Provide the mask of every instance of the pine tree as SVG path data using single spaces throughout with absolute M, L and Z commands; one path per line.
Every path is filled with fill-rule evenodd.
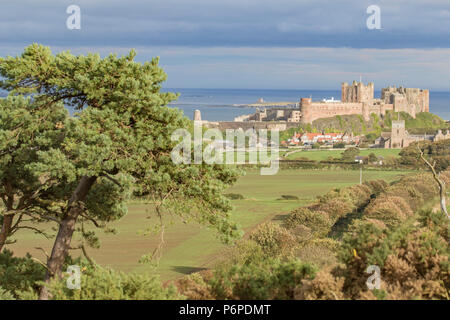
M 134 61 L 136 53 L 132 50 L 127 56 L 119 57 L 112 54 L 104 58 L 96 54 L 74 56 L 69 51 L 53 55 L 49 48 L 34 44 L 25 49 L 21 56 L 0 58 L 0 74 L 4 79 L 1 86 L 13 95 L 30 94 L 34 108 L 49 110 L 62 103 L 75 109 L 77 113 L 65 121 L 63 139 L 58 147 L 36 152 L 39 160 L 31 166 L 35 175 L 57 180 L 62 187 L 55 191 L 64 204 L 57 215 L 59 226 L 51 254 L 47 262 L 47 281 L 56 276 L 60 276 L 78 220 L 83 219 L 99 225 L 98 221 L 106 222 L 120 218 L 126 213 L 125 201 L 131 192 L 147 196 L 159 203 L 158 208 L 167 208 L 189 220 L 195 220 L 216 229 L 225 241 L 240 234 L 236 225 L 231 222 L 228 212 L 231 206 L 221 192 L 237 179 L 237 172 L 229 167 L 205 164 L 193 165 L 177 165 L 172 162 L 170 154 L 176 143 L 170 139 L 175 129 L 191 127 L 191 123 L 180 111 L 166 106 L 170 102 L 176 99 L 176 94 L 160 92 L 162 82 L 166 80 L 166 74 L 158 65 L 158 58 L 142 64 Z M 41 298 L 48 299 L 48 292 L 43 287 Z

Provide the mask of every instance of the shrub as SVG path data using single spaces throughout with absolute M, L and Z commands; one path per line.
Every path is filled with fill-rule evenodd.
M 289 255 L 297 244 L 296 238 L 286 229 L 276 224 L 270 222 L 261 224 L 255 231 L 250 234 L 250 239 L 254 241 L 261 247 L 265 254 L 272 256 Z
M 332 225 L 326 213 L 318 211 L 312 211 L 307 208 L 299 208 L 290 213 L 286 220 L 285 220 L 284 224 L 288 229 L 292 229 L 300 225 L 306 226 L 310 229 L 314 236 L 321 237 L 326 236 L 330 230 Z
M 85 264 L 80 266 L 82 271 L 80 290 L 72 290 L 67 288 L 66 282 L 67 278 L 53 280 L 49 286 L 49 290 L 53 300 L 156 300 L 177 299 L 181 298 L 176 291 L 175 287 L 171 286 L 164 288 L 156 276 L 132 274 L 128 274 L 97 266 L 95 268 L 89 265 Z
M 300 199 L 296 196 L 292 195 L 281 195 L 281 199 L 284 200 L 298 200 Z
M 246 239 L 242 239 L 239 241 L 237 241 L 235 245 L 229 248 L 224 252 L 223 257 L 220 261 L 220 265 L 228 265 L 245 264 L 249 264 L 254 263 L 260 261 L 269 257 L 267 254 L 259 244 L 252 240 Z
M 208 280 L 213 274 L 209 271 L 206 272 L 196 273 L 191 274 L 176 281 L 176 286 L 179 292 L 189 300 L 210 300 L 215 299 L 211 291 L 211 287 L 208 282 Z
M 373 153 L 370 153 L 368 157 L 368 161 L 369 163 L 373 163 L 378 161 L 378 157 Z
M 340 143 L 336 143 L 332 146 L 334 147 L 332 148 L 341 149 L 345 148 L 345 143 L 343 142 L 338 142 Z
M 336 265 L 337 261 L 336 255 L 335 253 L 336 249 L 327 242 L 317 242 L 313 240 L 308 242 L 296 251 L 295 254 L 300 260 L 305 262 L 312 263 L 319 267 L 323 267 Z M 330 238 L 326 240 L 331 240 Z
M 347 199 L 343 198 L 335 198 L 323 203 L 310 207 L 317 211 L 322 211 L 327 213 L 333 225 L 339 218 L 340 218 L 345 216 L 350 213 L 354 212 L 357 208 L 352 202 Z
M 14 257 L 12 252 L 5 249 L 0 255 L 0 284 L 4 290 L 12 294 L 15 298 L 19 298 L 24 291 L 33 291 L 37 292 L 39 289 L 38 281 L 43 281 L 45 274 L 45 269 L 38 263 L 33 260 L 29 254 L 22 258 Z
M 231 200 L 242 200 L 246 198 L 241 194 L 235 193 L 227 193 L 229 194 L 225 194 L 225 198 L 226 197 Z
M 216 299 L 238 299 L 251 300 L 255 299 L 259 300 L 278 299 L 293 299 L 296 291 L 301 284 L 302 279 L 312 279 L 316 273 L 316 268 L 309 264 L 303 263 L 296 259 L 282 262 L 278 259 L 266 259 L 259 263 L 240 265 L 235 265 L 228 268 L 218 268 L 210 282 L 213 293 Z
M 383 192 L 385 191 L 388 186 L 388 184 L 386 181 L 382 180 L 370 180 L 372 181 L 367 181 L 363 183 L 370 188 L 371 192 L 373 195 L 377 196 Z
M 381 220 L 386 226 L 390 227 L 394 227 L 398 225 L 409 217 L 413 215 L 413 213 L 410 207 L 406 201 L 402 198 L 397 196 L 390 196 L 386 195 L 375 200 L 364 212 L 364 217 L 368 219 L 372 219 Z
M 349 147 L 351 148 L 347 148 L 341 155 L 341 160 L 345 161 L 349 161 L 353 162 L 354 161 L 356 156 L 359 155 L 360 152 L 358 148 L 354 147 Z
M 386 229 L 382 230 L 371 224 L 362 222 L 355 225 L 355 232 L 345 237 L 339 254 L 339 260 L 345 264 L 344 272 L 345 278 L 344 290 L 347 297 L 352 298 L 378 298 L 383 297 L 387 299 L 448 299 L 450 290 L 449 260 L 450 252 L 448 244 L 448 232 L 443 230 L 448 228 L 448 222 L 442 214 L 426 212 L 421 214 L 417 221 L 409 221 L 393 229 Z M 365 283 L 367 276 L 364 271 L 370 265 L 376 265 L 380 267 L 382 276 L 381 291 L 376 294 L 368 293 Z
M 350 202 L 358 209 L 366 205 L 369 201 L 373 192 L 369 186 L 362 184 L 364 185 L 356 185 L 345 188 L 340 191 L 340 197 L 345 199 Z
M 326 271 L 319 271 L 314 279 L 310 280 L 303 280 L 302 285 L 296 293 L 295 298 L 299 300 L 343 300 L 345 297 L 343 292 L 344 278 L 337 278 L 333 276 L 333 275 Z

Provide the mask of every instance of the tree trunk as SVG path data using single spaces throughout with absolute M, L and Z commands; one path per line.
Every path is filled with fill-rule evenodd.
M 56 237 L 50 257 L 47 262 L 47 271 L 45 280 L 48 283 L 54 276 L 61 277 L 63 264 L 67 256 L 78 216 L 84 211 L 83 202 L 96 180 L 96 177 L 90 177 L 84 176 L 80 181 L 76 189 L 69 200 L 65 215 L 60 224 L 57 236 Z M 47 288 L 43 286 L 40 293 L 40 300 L 46 300 L 50 297 Z
M 6 242 L 8 236 L 11 231 L 12 223 L 14 218 L 14 214 L 8 214 L 6 215 L 5 216 L 4 214 L 2 227 L 0 233 L 0 252 L 1 252 Z
M 0 252 L 1 252 L 11 231 L 13 221 L 15 214 L 12 214 L 13 210 L 14 198 L 14 196 L 8 195 L 6 199 L 7 199 L 4 203 L 6 209 L 6 213 L 3 217 L 3 222 L 2 227 L 0 231 Z M 10 195 L 12 192 L 12 187 L 11 185 L 8 181 L 5 185 L 5 187 L 9 192 Z M 7 213 L 10 212 L 10 214 Z

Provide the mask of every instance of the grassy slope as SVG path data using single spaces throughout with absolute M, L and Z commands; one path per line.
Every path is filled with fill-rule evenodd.
M 303 124 L 296 128 L 289 129 L 280 133 L 281 140 L 285 140 L 291 137 L 295 131 L 301 130 L 311 132 L 311 131 L 320 132 L 323 130 L 327 132 L 336 132 L 351 131 L 357 135 L 361 134 L 365 135 L 371 133 L 376 136 L 380 135 L 382 131 L 390 131 L 392 124 L 392 120 L 397 120 L 399 116 L 397 112 L 388 112 L 383 119 L 372 113 L 369 121 L 365 122 L 361 115 L 345 115 L 318 119 L 314 121 L 312 125 Z M 400 112 L 400 119 L 406 121 L 406 128 L 411 133 L 434 133 L 438 129 L 444 129 L 450 127 L 438 116 L 428 112 L 418 113 L 414 120 L 408 113 Z
M 232 213 L 233 218 L 247 231 L 252 229 L 258 224 L 264 221 L 278 218 L 293 209 L 311 202 L 317 195 L 325 193 L 332 188 L 351 185 L 359 182 L 359 171 L 345 171 L 335 170 L 331 171 L 309 170 L 284 170 L 273 176 L 262 176 L 256 171 L 250 172 L 239 180 L 228 192 L 241 193 L 247 199 L 233 201 L 235 208 Z M 124 271 L 149 272 L 156 272 L 148 264 L 138 264 L 139 258 L 144 254 L 151 252 L 159 242 L 159 238 L 155 236 L 144 236 L 139 234 L 143 229 L 151 225 L 154 220 L 147 218 L 151 212 L 151 206 L 135 202 L 129 204 L 129 214 L 115 225 L 120 232 L 116 235 L 101 235 L 102 246 L 101 250 L 89 249 L 89 253 L 99 264 L 111 266 Z M 165 233 L 164 253 L 156 270 L 164 280 L 172 279 L 184 274 L 210 266 L 216 257 L 220 255 L 225 246 L 216 239 L 213 232 L 193 224 L 184 224 L 175 218 L 174 223 Z M 49 252 L 52 243 L 27 231 L 18 233 L 18 243 L 8 247 L 18 255 L 23 255 L 28 251 L 41 260 L 45 259 L 43 253 L 34 247 L 42 247 Z M 396 179 L 405 172 L 393 171 L 386 172 L 380 171 L 369 171 L 364 174 L 364 179 L 385 179 L 389 181 Z M 296 195 L 300 197 L 298 201 L 277 200 L 282 194 Z

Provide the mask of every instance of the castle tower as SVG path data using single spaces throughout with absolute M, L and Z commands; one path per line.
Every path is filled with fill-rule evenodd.
M 348 83 L 342 83 L 342 89 L 341 100 L 342 102 L 357 103 L 366 103 L 370 105 L 373 104 L 374 96 L 374 83 L 372 82 L 365 85 L 361 82 L 353 81 L 352 85 L 348 85 Z
M 357 96 L 357 102 L 371 104 L 373 104 L 374 96 L 374 84 L 375 83 L 371 82 L 366 85 L 365 85 L 361 82 L 358 83 Z
M 424 89 L 422 90 L 421 91 L 421 96 L 420 94 L 421 100 L 421 112 L 429 112 L 429 91 L 428 89 Z
M 407 134 L 406 131 L 405 125 L 405 121 L 403 120 L 392 121 L 391 137 L 390 148 L 403 148 L 403 142 Z
M 312 100 L 311 98 L 301 98 L 300 106 L 300 110 L 302 114 L 301 121 L 301 123 L 312 123 L 312 112 L 311 108 L 312 108 L 311 104 Z
M 347 82 L 343 82 L 341 86 L 341 101 L 343 102 L 347 102 L 348 96 L 347 97 L 348 93 L 348 89 L 347 91 L 348 86 L 349 86 Z

